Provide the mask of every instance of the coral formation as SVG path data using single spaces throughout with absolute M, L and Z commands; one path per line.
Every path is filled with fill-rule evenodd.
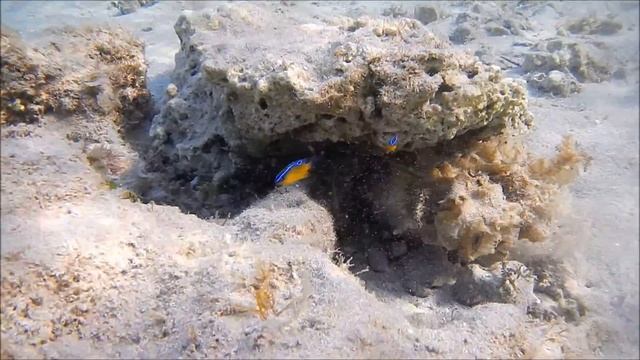
M 333 229 L 333 222 L 330 214 L 301 190 L 296 188 L 286 188 L 279 192 L 272 193 L 239 215 L 230 223 L 236 227 L 236 236 L 240 239 L 255 242 L 289 243 L 306 244 L 324 251 L 329 252 L 335 248 L 335 233 Z
M 548 74 L 542 73 L 537 73 L 533 74 L 528 77 L 528 83 L 540 91 L 562 97 L 566 97 L 573 93 L 577 93 L 580 92 L 582 87 L 580 83 L 572 76 L 557 70 L 551 70 Z
M 576 34 L 587 34 L 591 35 L 595 34 L 606 35 L 612 35 L 620 31 L 623 27 L 621 23 L 616 21 L 613 19 L 602 19 L 595 17 L 586 17 L 571 23 L 567 26 L 567 30 L 571 33 Z
M 179 93 L 166 103 L 161 113 L 154 118 L 150 131 L 155 143 L 148 171 L 165 172 L 169 178 L 182 179 L 175 189 L 162 194 L 156 201 L 174 201 L 179 191 L 184 207 L 193 211 L 204 208 L 214 200 L 190 192 L 187 182 L 195 181 L 196 187 L 206 187 L 218 194 L 225 191 L 226 183 L 246 169 L 256 176 L 274 172 L 274 157 L 297 156 L 310 152 L 307 145 L 344 143 L 362 146 L 362 151 L 369 153 L 381 152 L 391 134 L 399 134 L 398 151 L 411 151 L 435 145 L 469 132 L 487 135 L 526 129 L 533 120 L 526 108 L 526 93 L 521 83 L 503 76 L 499 68 L 480 63 L 472 56 L 451 48 L 428 31 L 416 20 L 400 19 L 342 18 L 304 23 L 292 18 L 270 19 L 260 22 L 254 5 L 222 6 L 214 12 L 198 12 L 177 21 L 175 28 L 181 42 L 173 81 Z M 281 38 L 286 28 L 288 42 L 273 41 Z
M 438 20 L 439 16 L 438 11 L 434 6 L 416 6 L 414 10 L 414 17 L 424 25 L 428 25 L 428 24 Z
M 540 90 L 560 96 L 567 96 L 572 93 L 580 91 L 581 87 L 579 83 L 600 82 L 607 80 L 611 77 L 612 73 L 609 63 L 605 45 L 563 40 L 558 38 L 537 43 L 531 50 L 524 55 L 523 70 L 528 73 L 527 81 Z
M 529 270 L 522 264 L 516 261 L 509 261 L 507 262 L 499 262 L 486 269 L 477 264 L 472 264 L 463 270 L 453 287 L 453 296 L 459 302 L 468 306 L 473 306 L 489 302 L 522 304 L 525 308 L 530 305 L 536 304 L 538 300 L 534 294 L 534 284 L 533 277 Z
M 126 15 L 134 12 L 140 9 L 138 8 L 151 6 L 157 2 L 157 0 L 116 0 L 111 2 L 111 6 L 113 7 L 118 11 L 118 15 Z
M 441 204 L 435 219 L 438 242 L 450 250 L 455 250 L 463 260 L 470 261 L 489 255 L 505 256 L 518 239 L 525 239 L 534 242 L 544 241 L 548 238 L 559 207 L 557 200 L 564 186 L 572 182 L 589 160 L 586 154 L 576 149 L 575 144 L 571 138 L 565 138 L 559 147 L 557 155 L 551 159 L 536 159 L 525 152 L 521 143 L 514 139 L 497 137 L 492 139 L 471 144 L 465 154 L 451 161 L 446 161 L 433 170 L 434 180 L 447 182 L 452 188 Z
M 574 151 L 573 144 L 565 142 L 560 156 L 566 164 L 533 161 L 514 136 L 526 129 L 533 120 L 526 107 L 526 92 L 519 82 L 503 77 L 498 67 L 483 65 L 467 54 L 455 51 L 410 19 L 339 19 L 321 24 L 302 24 L 292 19 L 283 19 L 299 30 L 288 43 L 270 43 L 282 31 L 277 26 L 257 39 L 252 30 L 267 25 L 255 23 L 255 8 L 247 5 L 181 16 L 174 27 L 181 41 L 173 82 L 177 91 L 154 119 L 150 131 L 154 142 L 148 170 L 163 173 L 168 182 L 160 193 L 141 190 L 142 195 L 158 201 L 180 201 L 181 207 L 207 217 L 229 204 L 238 205 L 238 194 L 227 195 L 231 189 L 243 188 L 250 198 L 272 186 L 260 178 L 276 172 L 286 155 L 297 158 L 308 150 L 323 154 L 314 172 L 331 177 L 333 182 L 312 178 L 312 195 L 329 204 L 339 232 L 369 218 L 390 227 L 393 237 L 410 236 L 423 243 L 443 246 L 465 262 L 480 260 L 489 264 L 504 258 L 519 238 L 537 242 L 547 238 L 553 223 L 556 195 L 586 156 Z M 392 134 L 398 134 L 398 149 L 405 154 L 382 160 L 384 146 Z M 249 229 L 257 213 L 237 220 Z M 250 234 L 265 234 L 274 240 L 273 230 L 245 231 Z M 242 46 L 228 40 L 231 33 L 235 39 L 246 37 L 248 42 Z M 253 188 L 247 190 L 241 177 L 252 177 Z M 546 46 L 564 50 L 562 42 Z M 352 219 L 343 214 L 361 209 Z M 247 211 L 265 212 L 264 205 Z
M 458 25 L 454 31 L 461 32 L 465 29 L 475 29 L 484 28 L 487 33 L 491 36 L 508 35 L 520 35 L 525 31 L 531 29 L 531 25 L 526 15 L 521 11 L 509 8 L 503 4 L 498 4 L 486 2 L 477 2 L 470 6 L 470 10 L 459 14 L 455 20 L 455 24 Z
M 560 317 L 569 322 L 576 322 L 587 313 L 588 309 L 582 296 L 585 289 L 583 286 L 579 286 L 575 279 L 575 275 L 567 268 L 566 264 L 559 263 L 557 260 L 547 259 L 532 260 L 530 268 L 535 276 L 535 283 L 534 290 L 540 302 L 529 308 L 530 315 L 547 320 L 552 320 Z
M 2 28 L 2 90 L 1 123 L 31 122 L 36 121 L 49 111 L 70 114 L 99 115 L 123 128 L 137 124 L 147 116 L 150 103 L 149 93 L 146 87 L 146 67 L 143 56 L 143 44 L 121 29 L 84 28 L 79 30 L 66 28 L 51 31 L 51 36 L 65 36 L 66 42 L 52 41 L 36 49 L 31 49 L 24 45 L 14 33 L 7 29 Z
M 256 56 L 256 52 L 265 49 L 262 39 L 253 38 L 255 25 L 243 23 L 234 12 L 210 15 L 210 19 L 219 19 L 229 26 L 212 31 L 206 27 L 207 14 L 179 19 L 175 27 L 182 44 L 182 51 L 177 55 L 176 78 L 183 98 L 207 94 L 198 101 L 228 106 L 231 113 L 219 113 L 217 131 L 233 148 L 245 145 L 248 151 L 261 149 L 289 134 L 305 142 L 333 141 L 366 142 L 380 146 L 384 146 L 391 128 L 397 129 L 401 139 L 400 148 L 411 150 L 447 140 L 473 129 L 489 126 L 499 128 L 520 126 L 530 121 L 524 102 L 524 93 L 519 85 L 502 77 L 498 69 L 476 63 L 473 57 L 450 49 L 415 21 L 406 19 L 390 21 L 362 18 L 337 25 L 319 25 L 297 24 L 300 33 L 285 44 L 272 44 L 283 49 L 268 48 L 270 52 L 282 53 L 284 57 Z M 253 56 L 245 57 L 248 48 L 230 42 L 227 37 L 232 34 L 235 39 L 246 34 Z M 328 33 L 333 41 L 308 42 L 308 37 Z M 188 121 L 196 121 L 203 116 L 190 109 Z M 173 120 L 168 114 L 157 118 L 158 125 Z M 226 50 L 221 54 L 216 49 L 224 44 Z M 277 29 L 269 37 L 279 37 Z
M 2 88 L 0 92 L 1 103 L 0 112 L 0 123 L 14 123 L 20 121 L 32 122 L 37 120 L 43 112 L 45 107 L 52 107 L 47 98 L 40 95 L 47 82 L 60 75 L 53 68 L 43 67 L 39 64 L 46 62 L 46 57 L 41 53 L 28 48 L 20 39 L 17 33 L 3 26 L 0 33 L 2 56 L 0 61 L 2 81 Z
M 379 176 L 361 190 L 363 198 L 367 200 L 376 221 L 388 225 L 393 234 L 392 238 L 405 237 L 418 240 L 425 244 L 442 246 L 456 255 L 460 261 L 466 263 L 476 261 L 490 264 L 505 258 L 520 238 L 536 242 L 545 241 L 554 227 L 555 221 L 562 207 L 560 203 L 566 188 L 589 162 L 589 157 L 575 147 L 574 141 L 567 137 L 558 148 L 558 153 L 551 159 L 537 158 L 525 151 L 521 138 L 512 136 L 498 136 L 483 140 L 463 139 L 449 143 L 448 152 L 426 151 L 418 153 L 418 157 L 392 159 Z M 346 187 L 345 193 L 354 192 L 353 188 Z M 357 184 L 355 188 L 363 188 L 362 184 Z

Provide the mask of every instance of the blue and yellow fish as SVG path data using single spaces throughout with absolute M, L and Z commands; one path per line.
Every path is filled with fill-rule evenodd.
M 385 149 L 387 153 L 392 153 L 396 151 L 397 149 L 398 140 L 398 136 L 397 135 L 393 135 L 387 142 L 386 146 L 385 144 Z
M 288 165 L 276 176 L 275 181 L 275 185 L 288 186 L 296 183 L 310 176 L 312 168 L 312 163 L 311 159 L 305 158 L 293 162 Z

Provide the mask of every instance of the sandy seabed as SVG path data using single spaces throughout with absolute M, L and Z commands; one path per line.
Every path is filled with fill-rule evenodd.
M 7 27 L 19 35 L 26 47 L 43 49 L 36 61 L 50 61 L 51 76 L 63 81 L 40 85 L 52 98 L 35 105 L 4 101 L 2 107 L 12 114 L 32 114 L 37 117 L 2 124 L 1 323 L 2 358 L 128 358 L 175 357 L 214 358 L 352 357 L 365 358 L 638 358 L 639 332 L 639 185 L 638 168 L 639 136 L 639 8 L 637 2 L 217 2 L 2 1 L 1 5 L 3 33 L 3 93 L 13 88 L 6 81 L 5 46 Z M 191 16 L 208 11 L 225 19 L 240 17 L 252 24 L 305 22 L 338 27 L 363 17 L 381 22 L 381 36 L 402 36 L 402 30 L 385 25 L 412 19 L 446 43 L 500 69 L 503 74 L 525 84 L 534 125 L 523 138 L 527 150 L 550 159 L 565 135 L 570 135 L 590 158 L 589 166 L 557 200 L 562 207 L 548 240 L 540 243 L 520 242 L 509 252 L 515 266 L 507 276 L 504 269 L 453 264 L 443 249 L 401 241 L 383 245 L 375 236 L 362 240 L 369 248 L 360 250 L 361 239 L 344 239 L 344 233 L 334 230 L 335 214 L 313 198 L 304 185 L 278 189 L 252 200 L 238 216 L 190 214 L 186 203 L 158 189 L 139 195 L 128 171 L 145 159 L 152 120 L 176 94 L 169 84 L 180 80 L 174 72 L 181 44 L 174 28 L 180 14 Z M 138 40 L 115 34 L 116 45 L 84 27 L 121 27 Z M 69 95 L 86 84 L 110 91 L 90 101 Z M 144 63 L 134 55 L 127 60 L 141 67 L 120 67 L 124 62 L 109 46 L 121 46 L 144 57 Z M 107 43 L 88 64 L 79 58 L 93 54 L 74 47 Z M 502 285 L 491 287 L 492 279 L 516 292 L 505 297 Z M 463 293 L 481 282 L 477 297 Z M 519 272 L 521 262 L 535 277 Z M 92 72 L 110 76 L 87 80 Z M 476 280 L 472 274 L 483 274 L 488 280 Z M 216 16 L 207 18 L 216 29 Z

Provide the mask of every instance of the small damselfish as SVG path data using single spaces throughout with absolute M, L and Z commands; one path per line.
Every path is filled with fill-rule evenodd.
M 385 147 L 385 150 L 389 153 L 395 152 L 397 149 L 398 140 L 398 136 L 397 135 L 393 135 L 388 141 Z
M 296 183 L 310 176 L 311 171 L 312 167 L 312 163 L 310 159 L 305 158 L 293 162 L 288 165 L 276 176 L 275 181 L 275 185 L 282 186 L 288 186 Z

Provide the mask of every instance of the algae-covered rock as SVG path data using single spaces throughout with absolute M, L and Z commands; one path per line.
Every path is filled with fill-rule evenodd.
M 527 78 L 528 83 L 540 91 L 562 97 L 566 97 L 573 93 L 577 93 L 581 91 L 581 86 L 577 80 L 570 74 L 567 74 L 557 70 L 553 70 L 548 73 L 549 74 L 541 73 L 530 74 Z
M 520 82 L 503 77 L 499 68 L 478 63 L 473 56 L 452 48 L 429 32 L 416 20 L 404 19 L 339 18 L 320 20 L 309 17 L 278 16 L 264 20 L 252 4 L 220 6 L 216 11 L 203 11 L 180 17 L 175 26 L 181 45 L 173 77 L 178 93 L 154 119 L 150 131 L 155 149 L 149 161 L 152 170 L 176 174 L 175 178 L 183 178 L 180 191 L 189 191 L 187 183 L 193 181 L 204 184 L 217 193 L 243 169 L 257 177 L 278 172 L 270 157 L 288 157 L 308 155 L 310 145 L 343 143 L 360 146 L 360 152 L 380 153 L 391 135 L 398 134 L 400 151 L 411 151 L 436 145 L 472 131 L 485 135 L 522 130 L 531 124 L 532 118 L 526 107 L 526 91 Z M 193 197 L 191 208 L 203 208 L 205 200 Z M 255 159 L 266 159 L 256 166 Z
M 449 249 L 455 249 L 462 260 L 471 261 L 485 256 L 491 262 L 504 257 L 518 239 L 534 242 L 546 241 L 554 226 L 557 215 L 562 210 L 561 196 L 566 188 L 589 162 L 590 158 L 583 152 L 577 149 L 573 139 L 566 137 L 557 149 L 557 154 L 551 159 L 537 158 L 526 152 L 520 142 L 505 138 L 497 137 L 487 141 L 480 141 L 469 146 L 465 155 L 444 162 L 433 170 L 434 178 L 449 184 L 448 194 L 438 208 L 435 218 L 435 225 L 439 243 Z
M 111 2 L 111 5 L 118 11 L 118 15 L 126 15 L 135 12 L 140 8 L 150 6 L 156 3 L 158 0 L 116 0 Z
M 562 208 L 562 196 L 567 187 L 589 161 L 589 157 L 578 149 L 569 137 L 559 145 L 557 154 L 550 159 L 538 158 L 527 152 L 520 139 L 503 136 L 497 136 L 486 140 L 452 142 L 448 147 L 459 150 L 451 154 L 438 154 L 434 152 L 419 152 L 416 157 L 393 159 L 384 171 L 381 179 L 374 179 L 363 197 L 371 203 L 373 213 L 377 221 L 387 224 L 395 235 L 418 239 L 425 244 L 442 246 L 456 255 L 461 262 L 477 261 L 490 264 L 505 258 L 516 243 L 522 240 L 538 242 L 547 240 L 555 225 L 555 221 Z M 355 191 L 351 187 L 346 192 Z
M 231 224 L 237 228 L 237 237 L 255 242 L 268 242 L 282 244 L 307 244 L 325 251 L 334 250 L 336 239 L 331 216 L 326 210 L 311 199 L 299 189 L 285 189 L 281 192 L 274 192 L 236 217 Z
M 255 7 L 245 4 L 219 7 L 215 12 L 200 12 L 178 18 L 175 28 L 181 42 L 173 78 L 177 91 L 151 123 L 152 151 L 149 161 L 151 171 L 162 172 L 168 180 L 160 192 L 147 197 L 154 200 L 177 202 L 185 209 L 210 217 L 215 210 L 243 207 L 271 189 L 275 174 L 294 158 L 313 156 L 311 194 L 332 212 L 339 236 L 368 239 L 388 232 L 392 241 L 411 238 L 425 244 L 443 246 L 463 262 L 480 261 L 488 264 L 503 259 L 518 240 L 545 241 L 554 223 L 554 198 L 585 158 L 570 146 L 573 156 L 563 158 L 570 173 L 560 175 L 562 183 L 553 180 L 554 174 L 538 174 L 555 167 L 556 163 L 534 162 L 519 144 L 513 145 L 509 137 L 528 128 L 533 118 L 527 110 L 526 90 L 520 82 L 504 77 L 498 67 L 484 65 L 468 54 L 455 50 L 411 19 L 336 18 L 320 21 L 312 18 L 282 17 L 261 21 Z M 398 156 L 385 156 L 382 149 L 390 135 L 399 135 Z
M 40 40 L 45 46 L 30 48 L 21 43 L 20 39 L 10 31 L 3 27 L 2 36 L 2 123 L 30 122 L 37 121 L 47 112 L 58 112 L 72 115 L 83 114 L 102 115 L 122 128 L 135 125 L 143 121 L 149 110 L 150 98 L 146 85 L 146 66 L 143 56 L 143 44 L 122 29 L 100 28 L 73 29 L 69 28 L 53 29 L 51 33 L 51 41 Z M 53 41 L 54 37 L 65 37 L 65 42 Z
M 613 19 L 603 19 L 596 17 L 585 17 L 571 23 L 566 27 L 568 31 L 574 34 L 587 34 L 592 35 L 596 34 L 603 35 L 613 35 L 620 31 L 623 27 L 622 23 L 618 22 Z
M 497 251 L 506 253 L 517 238 L 521 221 L 520 214 L 522 209 L 520 204 L 507 201 L 500 185 L 491 182 L 487 176 L 480 175 L 473 177 L 463 174 L 454 183 L 449 194 L 442 203 L 435 219 L 438 241 L 449 250 L 457 250 L 459 255 L 466 260 L 473 260 L 479 257 L 493 254 Z
M 433 22 L 438 20 L 439 16 L 438 11 L 435 7 L 431 6 L 417 6 L 414 10 L 414 17 L 423 24 L 426 25 Z
M 574 77 L 580 82 L 601 82 L 607 80 L 611 77 L 611 69 L 607 60 L 609 56 L 606 45 L 602 44 L 591 44 L 572 41 L 567 41 L 559 39 L 546 40 L 535 45 L 534 50 L 526 54 L 524 58 L 523 68 L 526 72 L 535 73 L 549 73 L 554 70 L 563 72 Z
M 516 261 L 499 262 L 488 268 L 484 268 L 477 264 L 470 264 L 461 274 L 453 287 L 453 295 L 456 301 L 468 306 L 473 306 L 490 302 L 519 304 L 525 306 L 539 302 L 533 292 L 534 285 L 533 277 L 528 269 L 522 264 Z
M 336 24 L 295 22 L 288 27 L 259 23 L 253 8 L 236 6 L 213 13 L 200 13 L 189 18 L 181 17 L 175 25 L 181 41 L 181 50 L 176 56 L 176 82 L 182 98 L 193 104 L 186 113 L 185 126 L 206 119 L 214 119 L 211 126 L 233 148 L 246 147 L 249 152 L 256 154 L 269 144 L 291 136 L 306 142 L 332 141 L 365 142 L 382 148 L 391 133 L 400 133 L 400 148 L 409 150 L 433 145 L 469 131 L 487 126 L 494 128 L 519 127 L 530 122 L 522 87 L 510 79 L 503 78 L 498 69 L 477 63 L 473 57 L 452 49 L 422 28 L 417 21 L 406 19 L 386 21 L 366 18 L 345 20 Z M 168 122 L 177 121 L 169 114 L 162 114 L 154 121 L 159 128 Z M 286 35 L 288 41 L 273 41 Z

